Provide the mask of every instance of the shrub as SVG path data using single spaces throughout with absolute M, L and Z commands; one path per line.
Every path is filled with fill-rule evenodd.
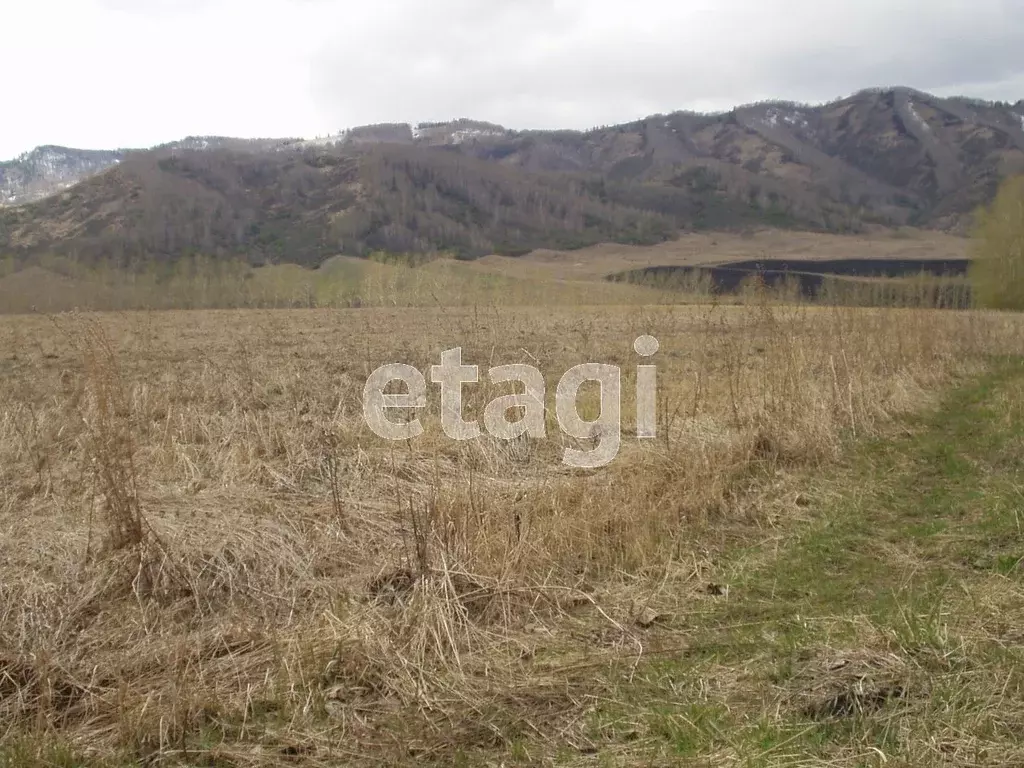
M 979 306 L 996 309 L 1024 310 L 1024 175 L 1005 180 L 991 205 L 979 211 L 975 227 L 976 249 L 975 259 L 971 266 L 970 274 L 975 300 Z

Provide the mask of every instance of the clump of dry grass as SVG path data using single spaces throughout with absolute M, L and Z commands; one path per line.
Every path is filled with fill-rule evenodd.
M 594 683 L 593 666 L 642 656 L 669 642 L 644 610 L 670 591 L 677 606 L 700 587 L 718 550 L 795 513 L 786 476 L 796 470 L 833 461 L 849 438 L 881 433 L 895 415 L 919 407 L 943 384 L 981 367 L 990 352 L 1021 352 L 1018 319 L 994 314 L 787 306 L 761 294 L 743 306 L 570 307 L 557 310 L 461 309 L 163 313 L 151 316 L 62 316 L 58 333 L 45 317 L 0 318 L 0 333 L 11 341 L 0 411 L 0 523 L 9 534 L 0 543 L 0 675 L 3 728 L 164 761 L 196 758 L 268 765 L 289 756 L 316 764 L 367 753 L 443 760 L 455 746 L 509 744 L 522 734 L 576 733 Z M 561 449 L 571 443 L 550 418 L 548 439 L 516 447 L 491 439 L 456 444 L 442 435 L 436 398 L 420 414 L 427 432 L 409 443 L 384 443 L 361 422 L 361 383 L 378 364 L 400 360 L 425 371 L 451 346 L 463 346 L 463 360 L 483 366 L 529 361 L 543 370 L 551 394 L 561 373 L 579 362 L 609 362 L 623 368 L 625 432 L 619 457 L 603 471 L 574 471 L 560 465 Z M 659 436 L 652 442 L 632 439 L 634 339 L 643 332 L 659 338 Z M 466 411 L 479 418 L 483 403 L 504 390 L 483 383 L 467 390 Z M 103 511 L 104 548 L 90 547 L 94 506 Z M 401 727 L 402 740 L 388 740 L 382 731 Z
M 132 409 L 120 371 L 116 352 L 102 327 L 94 321 L 85 321 L 80 324 L 83 368 L 87 401 L 84 408 L 85 440 L 83 456 L 91 471 L 107 527 L 106 546 L 113 550 L 142 545 L 147 528 L 140 506 L 136 472 Z

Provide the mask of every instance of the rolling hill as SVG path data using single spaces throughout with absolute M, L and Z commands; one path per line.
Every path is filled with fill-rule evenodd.
M 643 244 L 672 237 L 674 225 L 670 218 L 598 199 L 584 183 L 564 174 L 527 174 L 471 157 L 392 146 L 375 146 L 363 149 L 254 154 L 226 150 L 136 153 L 119 165 L 45 201 L 0 211 L 0 248 L 21 256 L 50 253 L 92 261 L 102 258 L 124 264 L 143 258 L 170 260 L 193 253 L 246 256 L 254 263 L 282 261 L 314 266 L 335 253 L 363 255 L 375 249 L 419 253 L 446 250 L 465 256 L 525 252 L 544 244 L 572 248 L 608 240 Z
M 138 258 L 173 259 L 192 252 L 243 255 L 255 263 L 284 260 L 314 266 L 335 253 L 362 255 L 376 249 L 420 253 L 446 249 L 471 258 L 489 253 L 521 253 L 538 247 L 575 248 L 598 242 L 651 243 L 669 238 L 680 229 L 740 229 L 759 224 L 833 232 L 859 232 L 872 225 L 912 225 L 951 230 L 963 229 L 973 208 L 990 198 L 1002 177 L 1024 171 L 1024 106 L 937 97 L 905 88 L 871 89 L 819 107 L 777 102 L 744 106 L 722 114 L 675 113 L 588 131 L 515 131 L 469 119 L 440 124 L 365 126 L 317 141 L 195 137 L 151 150 L 110 153 L 80 167 L 84 181 L 68 189 L 68 171 L 45 199 L 0 209 L 0 249 L 25 258 L 52 252 L 88 259 L 111 256 L 126 263 Z M 37 173 L 33 196 L 43 193 L 45 174 Z M 10 180 L 17 169 L 8 163 L 3 177 Z

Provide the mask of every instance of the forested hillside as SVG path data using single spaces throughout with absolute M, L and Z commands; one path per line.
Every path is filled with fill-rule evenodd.
M 241 255 L 255 263 L 271 260 L 313 265 L 337 253 L 360 255 L 378 249 L 407 253 L 453 252 L 462 257 L 527 251 L 538 247 L 573 248 L 598 242 L 653 243 L 689 229 L 743 229 L 758 224 L 845 233 L 876 225 L 912 225 L 964 231 L 975 207 L 991 198 L 1001 178 L 1024 171 L 1024 106 L 939 98 L 903 88 L 867 91 L 818 108 L 778 102 L 753 105 L 712 116 L 681 112 L 588 131 L 515 131 L 466 119 L 443 124 L 365 126 L 323 141 L 190 139 L 148 151 L 126 153 L 106 170 L 34 204 L 0 209 L 0 250 L 24 259 L 43 253 L 128 262 L 138 259 L 170 260 L 192 253 Z

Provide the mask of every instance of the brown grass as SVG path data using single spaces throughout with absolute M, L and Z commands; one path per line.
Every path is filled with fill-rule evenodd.
M 934 231 L 908 228 L 894 230 L 888 229 L 857 236 L 775 230 L 766 228 L 741 234 L 721 232 L 683 234 L 679 239 L 652 246 L 631 246 L 604 244 L 570 252 L 539 250 L 516 259 L 490 256 L 477 262 L 480 267 L 508 274 L 521 275 L 525 273 L 563 279 L 592 279 L 627 270 L 656 266 L 698 266 L 755 260 L 763 258 L 790 260 L 818 260 L 871 258 L 902 260 L 938 259 L 965 259 L 970 257 L 971 241 L 967 238 Z
M 1022 353 L 1021 320 L 1000 314 L 796 307 L 758 301 L 745 305 L 220 311 L 0 317 L 0 528 L 0 734 L 34 760 L 59 743 L 80 754 L 223 765 L 450 762 L 460 749 L 495 755 L 526 739 L 550 749 L 585 748 L 580 722 L 594 701 L 607 694 L 593 670 L 640 660 L 686 643 L 686 629 L 659 630 L 658 606 L 669 594 L 675 611 L 699 608 L 718 553 L 799 516 L 803 505 L 786 478 L 836 460 L 847 440 L 883 433 L 894 416 L 920 408 L 953 379 L 980 370 L 988 353 Z M 468 364 L 532 363 L 545 373 L 550 404 L 556 381 L 571 365 L 594 360 L 623 368 L 623 441 L 619 457 L 603 470 L 571 471 L 558 461 L 566 440 L 551 418 L 547 439 L 513 447 L 492 439 L 452 443 L 439 430 L 437 389 L 430 384 L 424 436 L 407 443 L 386 443 L 370 433 L 361 419 L 361 385 L 376 366 L 398 360 L 427 371 L 444 349 L 459 345 Z M 645 332 L 659 338 L 659 437 L 645 443 L 632 438 L 633 339 Z M 485 382 L 467 388 L 466 413 L 476 416 L 501 389 Z

